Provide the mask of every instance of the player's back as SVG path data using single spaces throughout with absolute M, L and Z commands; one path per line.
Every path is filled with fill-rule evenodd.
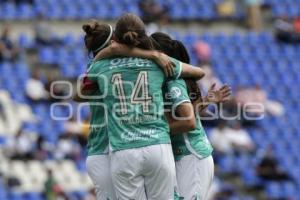
M 103 103 L 101 99 L 92 99 L 89 101 L 91 114 L 90 124 L 89 129 L 90 127 L 90 132 L 88 138 L 87 147 L 88 155 L 97 155 L 106 154 L 108 149 L 108 140 L 107 129 L 104 116 L 105 112 Z M 100 95 L 99 91 L 95 91 L 93 95 Z
M 98 85 L 103 97 L 103 101 L 107 106 L 107 110 L 109 137 L 110 143 L 113 150 L 117 150 L 133 148 L 158 144 L 170 143 L 169 133 L 169 128 L 166 120 L 164 116 L 162 87 L 165 80 L 164 74 L 155 63 L 150 60 L 138 58 L 131 58 L 120 57 L 116 58 L 102 60 L 94 64 L 91 71 L 93 73 L 98 73 L 97 78 Z

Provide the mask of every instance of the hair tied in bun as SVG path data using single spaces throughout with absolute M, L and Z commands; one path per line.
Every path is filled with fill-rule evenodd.
M 84 24 L 82 27 L 82 28 L 86 34 L 91 34 L 93 30 L 92 29 L 91 25 L 89 24 Z
M 129 44 L 133 44 L 135 46 L 141 43 L 138 41 L 138 33 L 134 31 L 129 31 L 125 33 L 123 37 L 124 41 L 128 42 Z

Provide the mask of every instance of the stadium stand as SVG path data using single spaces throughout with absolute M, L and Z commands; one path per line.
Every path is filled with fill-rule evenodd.
M 114 0 L 101 2 L 101 6 L 98 6 L 100 1 L 92 0 L 87 4 L 85 0 L 78 0 L 74 1 L 68 0 L 36 0 L 31 4 L 27 3 L 23 3 L 16 5 L 14 3 L 7 1 L 0 4 L 0 18 L 4 20 L 28 20 L 37 18 L 42 14 L 45 18 L 53 20 L 58 19 L 62 20 L 95 18 L 114 19 L 120 16 L 124 10 L 137 14 L 141 14 L 138 5 L 138 0 L 124 0 L 118 1 Z M 210 1 L 200 0 L 184 0 L 180 1 L 172 0 L 161 0 L 157 3 L 167 6 L 169 8 L 171 17 L 173 20 L 184 19 L 190 20 L 191 19 L 218 19 L 219 15 L 216 11 L 216 6 L 224 1 L 222 0 L 214 0 Z M 298 16 L 300 9 L 298 0 L 284 0 L 280 1 L 276 0 L 262 0 L 263 5 L 270 6 L 274 17 L 286 15 L 292 18 Z M 238 7 L 234 16 L 236 18 L 240 18 L 244 16 L 244 13 Z
M 263 190 L 268 199 L 300 199 L 300 156 L 300 135 L 299 118 L 300 106 L 298 102 L 300 95 L 299 91 L 300 77 L 300 45 L 278 43 L 270 32 L 235 32 L 231 34 L 223 33 L 185 33 L 172 31 L 169 33 L 184 43 L 189 50 L 193 64 L 197 64 L 196 54 L 193 50 L 193 45 L 200 40 L 209 44 L 212 50 L 212 63 L 213 69 L 219 79 L 236 89 L 240 86 L 254 86 L 258 84 L 266 91 L 269 97 L 283 104 L 286 113 L 280 117 L 275 117 L 268 114 L 253 127 L 246 128 L 255 144 L 257 151 L 251 154 L 225 155 L 218 160 L 217 165 L 221 175 L 233 173 L 237 173 L 242 181 L 246 188 L 263 186 Z M 84 164 L 85 160 L 85 149 L 81 148 L 74 158 L 57 160 L 54 153 L 49 150 L 43 159 L 36 159 L 24 162 L 19 160 L 8 159 L 4 155 L 9 139 L 14 135 L 0 130 L 0 175 L 6 174 L 0 177 L 0 200 L 41 200 L 48 169 L 53 169 L 55 177 L 66 193 L 72 199 L 82 199 L 86 196 L 92 185 L 87 176 Z M 23 104 L 29 106 L 31 111 L 26 111 L 29 117 L 32 113 L 38 121 L 21 118 L 19 126 L 26 135 L 41 135 L 51 148 L 56 148 L 65 129 L 63 121 L 54 121 L 49 114 L 51 107 L 50 102 L 32 102 L 28 100 L 24 92 L 26 83 L 30 78 L 31 72 L 24 55 L 16 62 L 4 61 L 0 62 L 0 110 L 7 109 L 10 105 Z M 35 0 L 33 4 L 25 3 L 16 5 L 8 1 L 0 2 L 0 20 L 30 20 L 39 18 L 39 13 L 43 13 L 46 19 L 55 20 L 74 20 L 91 18 L 114 19 L 122 14 L 124 10 L 138 14 L 140 13 L 136 0 L 117 0 L 101 1 L 101 7 L 98 0 L 91 0 L 88 5 L 85 0 Z M 37 52 L 38 63 L 42 65 L 53 65 L 57 66 L 62 77 L 71 79 L 75 78 L 85 70 L 88 60 L 82 47 L 82 37 L 78 37 L 72 34 L 67 34 L 60 38 L 61 44 L 53 46 L 45 46 L 37 44 L 32 38 L 25 34 L 20 34 L 18 38 L 18 46 L 24 50 L 30 49 Z M 222 0 L 184 0 L 180 1 L 172 0 L 160 0 L 159 3 L 167 5 L 170 10 L 170 15 L 173 20 L 184 19 L 217 19 L 218 15 L 215 8 Z M 263 180 L 256 174 L 256 168 L 263 158 L 262 151 L 271 148 L 278 161 L 280 170 L 287 172 L 291 179 L 283 181 L 271 181 Z M 264 0 L 263 4 L 271 6 L 273 17 L 288 15 L 291 19 L 300 15 L 300 0 Z M 58 106 L 53 109 L 54 115 L 58 117 L 68 117 L 68 107 Z M 7 186 L 7 176 L 17 176 L 20 182 L 16 189 L 12 189 Z M 248 196 L 235 195 L 230 199 L 250 200 L 255 198 Z M 88 117 L 88 110 L 82 109 L 83 118 Z M 243 13 L 236 13 L 236 18 L 243 17 Z M 32 151 L 38 150 L 38 146 L 34 145 Z M 220 184 L 225 187 L 227 183 L 223 182 Z M 73 102 L 73 108 L 78 106 Z M 6 112 L 16 112 L 12 109 Z M 16 118 L 19 113 L 12 115 Z M 42 82 L 47 83 L 43 77 Z
M 222 34 L 205 34 L 201 35 L 172 33 L 188 47 L 195 63 L 195 56 L 191 47 L 198 40 L 203 40 L 212 46 L 212 58 L 214 70 L 222 81 L 234 87 L 241 85 L 251 86 L 259 83 L 268 93 L 271 97 L 283 103 L 288 115 L 278 118 L 267 116 L 259 122 L 260 128 L 249 128 L 248 130 L 258 149 L 265 149 L 271 144 L 281 167 L 288 171 L 296 182 L 277 182 L 267 181 L 265 189 L 268 196 L 274 198 L 300 196 L 299 170 L 296 166 L 300 166 L 300 160 L 298 155 L 300 144 L 300 130 L 298 125 L 299 119 L 298 112 L 300 108 L 298 102 L 299 94 L 295 88 L 300 82 L 300 78 L 297 73 L 300 69 L 299 65 L 300 47 L 284 44 L 278 44 L 270 33 L 264 32 L 260 33 L 235 33 L 231 35 Z M 49 142 L 56 143 L 59 136 L 63 131 L 63 124 L 57 121 L 53 121 L 48 114 L 50 104 L 44 103 L 36 104 L 28 102 L 23 92 L 25 83 L 29 76 L 29 69 L 23 60 L 16 63 L 1 63 L 1 73 L 6 75 L 1 77 L 1 88 L 8 91 L 14 101 L 21 103 L 28 103 L 36 116 L 46 123 L 28 123 L 23 127 L 27 131 L 33 131 L 46 137 Z M 70 50 L 69 44 L 76 46 L 78 39 L 73 42 L 67 42 L 59 47 L 38 48 L 39 62 L 44 63 L 58 64 L 63 77 L 76 77 L 84 70 L 86 62 L 81 49 Z M 262 181 L 255 175 L 255 167 L 261 158 L 260 153 L 252 155 L 224 156 L 219 162 L 221 171 L 225 173 L 238 172 L 247 186 L 255 185 Z M 12 161 L 9 166 L 1 165 L 3 172 L 9 168 L 14 175 L 20 175 L 22 184 L 21 191 L 27 192 L 40 191 L 40 186 L 33 188 L 32 181 L 43 182 L 45 170 L 39 161 L 33 161 L 26 164 L 16 161 Z M 59 174 L 55 175 L 59 179 L 66 190 L 75 190 L 81 187 L 76 181 L 72 182 L 70 178 L 81 179 L 80 173 L 76 171 L 74 164 L 67 161 L 58 164 L 52 163 L 52 167 L 56 169 L 64 169 L 68 174 L 63 176 Z M 19 38 L 20 46 L 24 46 L 24 40 L 32 44 L 35 43 L 23 35 Z M 56 115 L 64 115 L 65 108 L 58 107 Z M 23 176 L 27 170 L 33 176 Z M 83 160 L 76 163 L 78 170 Z M 22 199 L 12 194 L 7 195 L 13 195 L 13 199 Z M 12 71 L 16 72 L 16 76 L 10 76 Z M 39 197 L 32 198 L 30 194 L 27 199 L 34 199 Z M 6 81 L 7 77 L 14 81 Z M 1 136 L 5 145 L 5 137 Z M 64 170 L 55 170 L 60 173 Z M 62 63 L 67 60 L 71 62 Z M 75 176 L 70 174 L 79 174 Z M 69 59 L 71 57 L 77 59 Z
M 119 1 L 115 0 L 107 1 L 101 1 L 101 6 L 98 6 L 100 1 L 92 0 L 87 4 L 85 0 L 79 0 L 75 1 L 67 0 L 60 1 L 56 0 L 53 1 L 49 0 L 38 0 L 31 4 L 19 4 L 17 6 L 10 2 L 2 3 L 0 9 L 1 11 L 0 18 L 8 20 L 14 19 L 15 20 L 25 20 L 37 18 L 41 14 L 43 14 L 45 18 L 53 20 L 54 19 L 61 19 L 65 20 L 72 19 L 79 19 L 96 18 L 113 19 L 120 16 L 124 10 L 137 14 L 141 14 L 138 5 L 138 0 L 123 0 Z M 161 0 L 157 3 L 167 6 L 170 11 L 171 18 L 175 20 L 180 19 L 213 19 L 218 18 L 218 14 L 215 11 L 215 6 L 222 1 L 218 0 L 207 1 L 203 0 L 185 0 L 181 1 L 171 0 Z M 240 17 L 241 13 L 237 13 L 236 17 Z M 189 5 L 193 4 L 193 6 Z

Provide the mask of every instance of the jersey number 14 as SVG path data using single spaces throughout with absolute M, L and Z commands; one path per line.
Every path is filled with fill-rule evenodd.
M 137 79 L 130 96 L 130 103 L 133 104 L 141 104 L 142 106 L 143 112 L 147 113 L 148 111 L 149 113 L 149 105 L 152 101 L 152 97 L 149 94 L 148 75 L 146 71 L 140 71 L 138 75 Z M 113 75 L 111 80 L 112 84 L 116 86 L 118 97 L 120 101 L 121 111 L 122 114 L 127 114 L 128 110 L 126 104 L 126 95 L 124 90 L 124 86 L 121 73 L 118 73 Z

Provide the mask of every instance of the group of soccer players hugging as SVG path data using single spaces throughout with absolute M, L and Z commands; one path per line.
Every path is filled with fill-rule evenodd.
M 205 75 L 201 68 L 190 65 L 187 51 L 181 42 L 173 39 L 167 34 L 159 32 L 147 36 L 144 24 L 138 16 L 131 14 L 125 14 L 118 20 L 114 31 L 111 25 L 92 21 L 82 27 L 85 33 L 84 42 L 89 53 L 93 55 L 93 60 L 89 63 L 86 73 L 80 82 L 80 90 L 74 95 L 74 100 L 78 101 L 89 102 L 91 112 L 90 133 L 88 140 L 88 156 L 86 162 L 88 173 L 94 184 L 98 200 L 162 200 L 181 199 L 190 200 L 198 199 L 205 200 L 213 180 L 214 172 L 214 163 L 211 155 L 213 150 L 208 140 L 200 120 L 200 113 L 204 111 L 209 103 L 217 103 L 227 100 L 231 92 L 229 86 L 223 86 L 217 90 L 213 89 L 210 91 L 218 97 L 211 95 L 202 98 L 196 82 Z

